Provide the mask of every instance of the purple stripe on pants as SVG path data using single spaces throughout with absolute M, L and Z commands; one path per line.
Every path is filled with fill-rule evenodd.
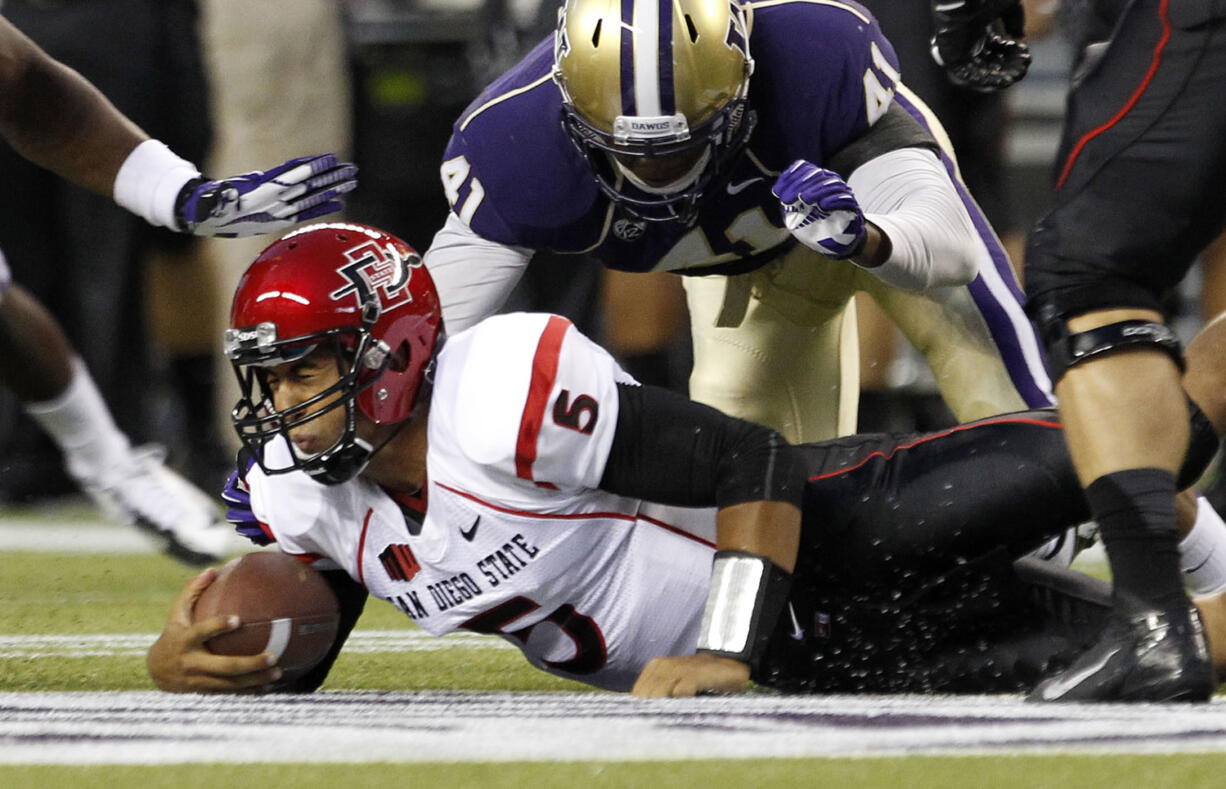
M 1028 322 L 1021 328 L 1013 321 L 1003 305 L 985 282 L 981 272 L 968 286 L 974 302 L 985 320 L 1010 377 L 1028 407 L 1040 407 L 1052 405 L 1054 401 L 1043 382 L 1034 378 L 1018 333 L 1025 330 L 1034 339 L 1035 347 L 1041 347 L 1034 326 Z M 982 212 L 959 179 L 955 177 L 955 164 L 943 149 L 940 153 L 942 162 L 978 234 L 989 252 L 994 267 L 1020 311 L 1024 298 L 1007 256 Z M 895 94 L 895 101 L 931 133 L 932 128 L 918 108 L 901 95 Z

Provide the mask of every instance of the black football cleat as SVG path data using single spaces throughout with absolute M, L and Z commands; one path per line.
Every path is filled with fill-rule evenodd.
M 1194 607 L 1187 610 L 1153 611 L 1127 618 L 1113 616 L 1098 640 L 1068 668 L 1040 682 L 1027 698 L 1029 702 L 1098 702 L 1121 701 L 1162 702 L 1203 702 L 1209 700 L 1217 687 L 1201 619 Z

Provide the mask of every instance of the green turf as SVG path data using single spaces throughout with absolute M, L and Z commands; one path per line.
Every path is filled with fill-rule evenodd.
M 108 555 L 7 553 L 3 555 L 3 570 L 0 574 L 0 598 L 5 601 L 0 613 L 0 632 L 7 633 L 90 633 L 159 631 L 177 591 L 195 574 L 189 569 L 161 555 Z
M 4 570 L 0 574 L 0 634 L 159 633 L 174 599 L 194 572 L 164 557 L 151 555 L 8 554 L 3 554 Z M 444 652 L 342 653 L 324 686 L 329 689 L 421 690 L 454 687 L 479 690 L 546 690 L 589 689 L 579 684 L 550 676 L 531 667 L 518 651 L 451 648 Z M 143 654 L 119 656 L 0 658 L 0 691 L 140 690 L 154 688 L 145 671 Z M 405 616 L 383 601 L 371 600 L 358 624 L 358 629 L 411 629 L 415 627 Z
M 559 789 L 614 787 L 655 787 L 708 789 L 768 787 L 859 787 L 913 789 L 946 789 L 950 787 L 973 787 L 977 789 L 1063 789 L 1131 787 L 1197 789 L 1221 786 L 1226 755 L 1116 756 L 1106 757 L 1074 756 L 1015 757 L 1002 756 L 951 758 L 921 757 L 851 760 L 765 760 L 628 763 L 481 764 L 239 765 L 193 765 L 154 767 L 34 767 L 0 768 L 0 783 L 7 787 L 71 787 L 81 789 L 125 786 L 213 789 L 217 787 L 293 787 L 297 789 L 336 789 L 340 787 L 457 787 Z
M 541 787 L 696 787 L 712 789 L 772 786 L 945 788 L 950 787 L 1135 787 L 1195 789 L 1225 785 L 1226 754 L 1124 756 L 1011 756 L 939 758 L 752 760 L 620 763 L 400 764 L 93 766 L 81 767 L 0 766 L 0 787 L 193 787 L 291 786 L 302 789 L 362 786 Z M 11 553 L 0 555 L 0 634 L 157 633 L 176 594 L 194 573 L 161 556 L 97 556 Z M 334 689 L 386 689 L 563 690 L 583 687 L 551 677 L 530 667 L 516 651 L 451 648 L 442 652 L 343 654 L 325 686 Z M 120 657 L 0 659 L 0 691 L 151 689 L 140 654 Z M 359 629 L 412 628 L 412 624 L 391 607 L 373 600 L 359 624 Z
M 159 555 L 102 555 L 6 553 L 0 573 L 0 634 L 159 633 L 174 599 L 195 571 Z M 558 690 L 586 688 L 576 683 L 552 677 L 531 667 L 518 652 L 451 648 L 444 653 L 422 652 L 360 654 L 342 653 L 325 686 L 330 689 L 416 690 L 455 687 L 479 690 Z M 132 690 L 153 688 L 144 671 L 143 655 L 108 657 L 0 658 L 0 690 Z M 416 627 L 402 614 L 383 601 L 371 600 L 357 628 L 387 630 Z

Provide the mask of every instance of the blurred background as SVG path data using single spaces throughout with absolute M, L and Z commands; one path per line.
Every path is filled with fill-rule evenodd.
M 346 217 L 387 228 L 423 251 L 448 212 L 437 171 L 453 122 L 481 88 L 553 29 L 557 0 L 0 0 L 0 12 L 56 57 L 79 70 L 143 127 L 214 176 L 243 172 L 294 156 L 334 150 L 360 165 L 360 188 L 350 196 Z M 210 493 L 219 489 L 234 461 L 227 412 L 237 393 L 219 349 L 230 293 L 240 273 L 268 240 L 198 240 L 155 231 L 104 199 L 92 197 L 0 150 L 0 170 L 7 178 L 0 204 L 0 240 L 18 281 L 33 290 L 64 324 L 124 429 L 137 441 L 163 444 L 175 465 Z M 1002 95 L 986 97 L 952 88 L 928 58 L 928 4 L 919 0 L 869 0 L 902 60 L 904 81 L 933 107 L 951 133 L 965 179 L 1020 267 L 1024 235 L 1046 205 L 1081 7 L 1071 0 L 1027 0 L 1034 61 L 1029 77 Z M 613 275 L 581 259 L 540 256 L 507 308 L 563 312 L 609 348 L 642 380 L 684 389 L 689 360 L 683 296 L 673 275 Z M 920 361 L 869 304 L 861 305 L 862 430 L 933 428 L 950 421 Z M 56 450 L 8 399 L 0 399 L 0 504 L 31 506 L 72 493 Z M 1206 255 L 1206 278 L 1190 277 L 1171 303 L 1189 337 L 1206 315 L 1217 314 L 1214 255 Z

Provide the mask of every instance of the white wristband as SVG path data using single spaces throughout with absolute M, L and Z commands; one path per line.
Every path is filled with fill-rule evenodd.
M 183 186 L 190 180 L 200 176 L 200 171 L 192 164 L 176 155 L 165 144 L 150 138 L 139 144 L 129 155 L 121 167 L 114 182 L 113 195 L 116 203 L 154 225 L 163 226 L 179 230 L 175 215 L 175 201 Z
M 743 653 L 747 651 L 754 623 L 754 615 L 759 606 L 760 592 L 770 563 L 765 558 L 747 555 L 718 555 L 713 563 L 711 583 L 699 632 L 698 649 L 729 653 Z

